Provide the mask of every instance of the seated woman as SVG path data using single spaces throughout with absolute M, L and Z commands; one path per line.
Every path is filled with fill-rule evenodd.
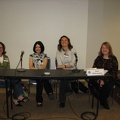
M 37 43 L 36 41 L 33 47 L 33 51 L 34 53 L 29 56 L 29 68 L 32 69 L 36 69 L 34 70 L 41 69 L 46 69 L 47 64 L 48 60 L 47 56 L 48 55 L 44 54 L 44 46 L 42 42 L 41 41 L 37 41 Z M 43 105 L 43 99 L 42 95 L 43 87 L 44 87 L 47 94 L 51 101 L 52 100 L 54 99 L 53 91 L 51 85 L 49 81 L 49 79 L 39 79 L 41 80 L 36 80 L 37 83 L 36 88 L 36 98 L 37 106 L 40 107 Z
M 57 64 L 57 68 L 60 69 L 71 69 L 71 70 L 76 68 L 76 62 L 75 51 L 73 50 L 73 46 L 71 44 L 70 39 L 66 36 L 62 36 L 59 40 L 58 49 L 56 53 Z M 71 86 L 71 87 L 70 89 L 69 82 L 62 80 L 60 82 L 59 97 L 60 106 L 58 107 L 63 108 L 65 107 L 66 95 L 71 89 L 72 87 L 72 90 L 76 93 L 77 93 L 79 92 L 77 91 L 82 89 L 78 88 L 78 83 L 76 81 L 70 82 Z M 80 87 L 79 85 L 80 88 L 82 83 L 79 83 Z M 86 91 L 87 93 L 87 90 Z
M 110 93 L 110 92 L 116 81 L 117 77 L 118 67 L 118 63 L 117 59 L 114 55 L 112 51 L 112 48 L 110 44 L 111 43 L 105 42 L 103 43 L 102 44 L 100 48 L 99 54 L 95 60 L 93 66 L 95 68 L 105 68 L 103 69 L 108 70 L 108 74 L 109 72 L 112 76 L 112 78 L 110 79 L 103 79 L 89 80 L 88 84 L 91 91 L 95 96 L 96 97 L 98 98 L 98 95 L 100 89 L 100 96 L 99 94 L 100 104 L 106 109 L 110 109 L 108 103 L 107 98 L 109 97 Z M 99 85 L 100 82 L 100 87 Z
M 17 106 L 23 106 L 19 103 L 23 101 L 25 100 L 23 99 L 29 99 L 25 97 L 24 98 L 23 88 L 22 90 L 21 80 L 11 80 L 13 91 L 13 103 Z M 6 50 L 4 49 L 6 49 L 4 44 L 1 42 L 0 43 L 0 69 L 10 69 L 10 62 L 8 56 L 6 54 Z

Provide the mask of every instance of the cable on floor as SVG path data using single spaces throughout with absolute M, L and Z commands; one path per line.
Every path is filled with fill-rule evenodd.
M 68 101 L 71 108 L 73 112 L 77 117 L 82 118 L 82 120 L 96 120 L 97 118 L 96 114 L 93 112 L 88 111 L 84 112 L 79 116 L 74 110 L 69 99 L 69 98 L 68 96 Z
M 6 115 L 6 113 L 4 107 L 5 109 L 6 100 L 3 105 L 3 110 Z M 0 116 L 0 120 L 7 120 L 7 118 Z
M 11 118 L 13 120 L 25 120 L 31 116 L 32 115 L 28 112 L 22 112 L 14 114 Z
M 6 100 L 3 105 L 3 110 L 6 115 L 7 115 L 5 109 Z
M 22 112 L 14 114 L 11 118 L 10 116 L 10 119 L 15 120 L 25 120 L 31 116 L 31 113 L 27 112 Z M 5 108 L 6 100 L 3 105 L 3 110 L 6 115 L 6 113 Z M 0 117 L 0 120 L 6 120 L 6 118 Z
M 74 110 L 69 99 L 69 97 L 66 98 L 68 98 L 68 102 L 69 104 L 71 109 L 75 115 L 79 118 L 81 117 L 74 111 Z
M 97 118 L 96 114 L 94 112 L 86 111 L 87 112 L 83 112 L 81 115 L 82 120 L 96 120 Z

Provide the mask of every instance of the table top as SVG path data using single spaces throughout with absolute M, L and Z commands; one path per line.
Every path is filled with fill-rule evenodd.
M 51 69 L 47 70 L 49 69 L 39 70 L 41 69 L 37 70 L 26 69 L 22 71 L 19 71 L 15 69 L 0 69 L 0 77 L 12 79 L 16 78 L 23 79 L 41 79 L 39 78 L 43 79 L 41 78 L 48 79 L 46 78 L 53 79 L 64 79 L 62 78 L 67 79 L 65 78 L 70 79 L 84 79 L 97 78 L 95 79 L 99 78 L 99 79 L 101 78 L 110 77 L 112 76 L 108 73 L 104 74 L 106 75 L 92 76 L 87 76 L 85 71 L 82 69 L 79 70 L 79 72 L 74 72 L 71 70 L 66 70 L 56 69 L 58 70 L 54 69 Z

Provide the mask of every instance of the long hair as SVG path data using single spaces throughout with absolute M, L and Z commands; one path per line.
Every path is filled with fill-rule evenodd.
M 5 49 L 7 48 L 5 47 L 4 43 L 0 42 L 1 46 L 2 44 L 3 49 L 3 53 L 1 54 L 5 55 L 6 53 Z
M 42 42 L 41 41 L 37 41 L 37 43 L 36 41 L 33 47 L 33 51 L 36 53 L 35 49 L 37 44 L 41 47 L 41 53 L 43 53 L 45 48 Z
M 112 49 L 112 48 L 109 42 L 103 42 L 100 48 L 99 55 L 99 56 L 103 56 L 102 50 L 102 46 L 105 45 L 109 50 L 109 57 L 115 56 L 114 55 Z
M 63 35 L 59 40 L 59 43 L 57 47 L 60 52 L 62 48 L 61 42 L 62 38 L 64 38 L 65 37 L 68 41 L 68 47 L 70 51 L 73 47 L 71 44 L 70 40 L 67 36 Z

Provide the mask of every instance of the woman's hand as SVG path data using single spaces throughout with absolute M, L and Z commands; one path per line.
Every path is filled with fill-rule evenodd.
M 60 65 L 56 68 L 60 68 L 65 69 L 65 66 L 64 65 Z
M 101 80 L 96 81 L 98 82 L 98 85 L 100 81 L 100 86 L 101 88 L 104 84 L 104 82 L 105 81 Z
M 118 73 L 117 77 L 118 75 L 118 79 L 120 79 L 120 73 Z

